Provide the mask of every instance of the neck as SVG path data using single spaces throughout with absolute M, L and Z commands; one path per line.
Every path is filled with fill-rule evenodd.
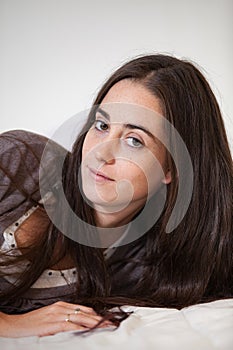
M 95 207 L 95 218 L 96 224 L 99 229 L 100 233 L 103 232 L 100 236 L 101 241 L 104 247 L 108 247 L 118 240 L 126 232 L 127 226 L 138 212 L 141 208 L 136 208 L 132 211 L 127 208 L 118 212 L 111 213 L 107 213 L 103 211 L 103 209 Z M 110 227 L 109 234 L 107 230 L 100 230 L 102 229 L 106 229 Z
M 138 202 L 133 205 L 132 204 L 125 208 L 118 211 L 110 211 L 109 208 L 105 208 L 100 206 L 95 205 L 94 209 L 95 221 L 97 226 L 103 228 L 115 228 L 119 227 L 119 228 L 124 225 L 127 225 L 140 210 L 144 204 L 144 202 L 142 203 Z

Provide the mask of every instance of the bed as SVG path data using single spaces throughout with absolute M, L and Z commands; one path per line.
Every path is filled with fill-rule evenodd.
M 53 349 L 60 350 L 96 350 L 100 349 L 113 350 L 117 349 L 138 350 L 156 349 L 161 350 L 212 350 L 216 349 L 223 350 L 233 350 L 233 298 L 203 304 L 199 304 L 184 308 L 180 310 L 169 308 L 156 308 L 124 306 L 123 309 L 127 311 L 135 311 L 116 330 L 108 329 L 100 329 L 91 334 L 83 336 L 79 336 L 74 332 L 66 332 L 44 337 L 10 338 L 0 338 L 0 350 L 24 350 L 28 349 L 33 350 L 49 350 Z

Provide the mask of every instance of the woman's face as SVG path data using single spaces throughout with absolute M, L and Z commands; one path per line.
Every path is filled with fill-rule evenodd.
M 127 208 L 127 211 L 135 212 L 144 206 L 146 200 L 164 184 L 171 182 L 170 173 L 166 163 L 166 149 L 160 140 L 163 138 L 163 119 L 159 101 L 154 95 L 139 83 L 126 79 L 115 84 L 109 91 L 97 109 L 95 122 L 87 133 L 83 144 L 81 174 L 84 194 L 96 210 L 113 213 Z

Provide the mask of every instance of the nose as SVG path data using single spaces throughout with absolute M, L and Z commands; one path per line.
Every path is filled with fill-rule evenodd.
M 95 154 L 96 158 L 101 162 L 103 162 L 109 164 L 113 164 L 115 163 L 116 155 L 116 146 L 117 140 L 112 140 L 110 141 L 106 141 L 97 147 Z

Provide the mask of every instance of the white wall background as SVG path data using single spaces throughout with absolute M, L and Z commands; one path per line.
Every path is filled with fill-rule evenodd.
M 215 92 L 223 113 L 232 149 L 233 131 L 233 88 L 232 83 L 233 71 L 232 67 L 233 57 L 233 23 L 232 19 L 233 7 L 233 0 L 113 0 L 84 1 L 74 0 L 0 0 L 0 132 L 11 129 L 21 128 L 38 132 L 50 136 L 62 122 L 78 112 L 89 107 L 99 88 L 105 80 L 119 65 L 138 54 L 158 52 L 174 54 L 179 57 L 184 57 L 199 63 Z

